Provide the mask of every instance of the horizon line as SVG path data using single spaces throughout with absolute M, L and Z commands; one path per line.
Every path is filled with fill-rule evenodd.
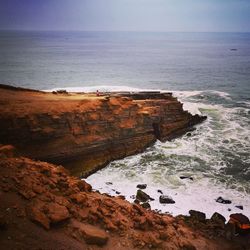
M 127 33 L 125 32 L 138 33 L 250 33 L 250 31 L 159 31 L 141 30 L 77 30 L 59 29 L 0 29 L 0 32 L 16 31 L 21 32 L 19 31 L 26 32 L 122 32 Z

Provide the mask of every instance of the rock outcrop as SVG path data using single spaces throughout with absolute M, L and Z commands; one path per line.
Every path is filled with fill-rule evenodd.
M 137 204 L 132 204 L 120 197 L 113 197 L 93 191 L 90 185 L 76 177 L 70 176 L 67 170 L 60 166 L 53 165 L 45 162 L 35 161 L 23 157 L 9 156 L 9 153 L 1 153 L 0 166 L 0 249 L 7 249 L 75 249 L 113 249 L 125 250 L 132 249 L 219 249 L 247 249 L 247 238 L 232 240 L 228 241 L 225 237 L 225 225 L 218 215 L 214 216 L 211 220 L 200 220 L 198 216 L 185 217 L 181 216 L 176 218 L 166 214 L 158 214 Z
M 93 94 L 67 93 L 57 94 L 18 89 L 1 85 L 0 90 L 0 143 L 14 145 L 22 155 L 36 159 L 64 165 L 70 168 L 74 174 L 86 176 L 106 165 L 110 161 L 140 152 L 157 140 L 168 140 L 186 132 L 194 125 L 200 122 L 206 118 L 197 115 L 193 116 L 182 108 L 182 104 L 169 93 L 151 92 L 131 93 L 116 93 L 99 96 Z

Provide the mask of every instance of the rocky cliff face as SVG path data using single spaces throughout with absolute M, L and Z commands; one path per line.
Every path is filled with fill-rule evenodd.
M 205 215 L 196 211 L 191 211 L 191 217 L 180 216 L 175 218 L 166 214 L 159 214 L 138 204 L 132 204 L 124 200 L 123 196 L 113 197 L 93 191 L 90 185 L 76 177 L 70 176 L 69 172 L 61 166 L 57 166 L 46 162 L 36 161 L 19 155 L 29 156 L 33 158 L 65 163 L 73 160 L 78 159 L 87 174 L 102 166 L 111 160 L 139 152 L 156 140 L 167 140 L 187 131 L 193 125 L 203 120 L 203 117 L 193 116 L 187 112 L 183 111 L 182 106 L 171 94 L 147 93 L 128 94 L 124 93 L 108 95 L 97 97 L 93 94 L 52 94 L 0 86 L 0 249 L 7 249 L 150 249 L 248 249 L 249 243 L 247 237 L 229 241 L 226 238 L 227 234 L 224 217 L 216 215 L 209 220 L 205 219 Z
M 55 94 L 2 88 L 0 90 L 1 101 L 0 106 L 0 143 L 15 145 L 21 154 L 35 159 L 44 160 L 55 163 L 63 163 L 70 166 L 74 166 L 75 173 L 79 174 L 82 170 L 85 176 L 105 165 L 112 160 L 117 159 L 140 152 L 158 139 L 163 140 L 171 139 L 185 132 L 194 125 L 202 121 L 205 117 L 193 116 L 182 109 L 182 104 L 169 93 L 136 93 L 132 94 L 124 93 L 109 94 L 98 97 L 92 94 Z

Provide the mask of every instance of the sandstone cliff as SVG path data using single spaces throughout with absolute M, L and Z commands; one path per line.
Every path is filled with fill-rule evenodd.
M 204 117 L 194 116 L 182 109 L 182 104 L 169 93 L 148 92 L 134 93 L 116 93 L 99 96 L 92 94 L 71 93 L 67 94 L 57 94 L 11 88 L 1 85 L 0 90 L 0 143 L 14 145 L 22 155 L 36 159 L 48 161 L 54 163 L 62 163 L 72 169 L 72 173 L 85 176 L 102 167 L 112 160 L 117 159 L 140 152 L 157 140 L 166 140 L 171 139 L 187 131 L 194 125 L 205 119 Z
M 195 124 L 202 121 L 205 117 L 193 116 L 182 109 L 182 105 L 169 93 L 115 93 L 97 97 L 93 94 L 69 93 L 55 94 L 29 90 L 19 89 L 7 86 L 0 86 L 0 245 L 0 249 L 122 249 L 206 249 L 247 249 L 249 243 L 247 238 L 238 238 L 230 241 L 226 240 L 225 219 L 217 214 L 209 220 L 205 219 L 205 215 L 192 210 L 191 217 L 180 216 L 175 218 L 166 214 L 160 214 L 142 207 L 138 204 L 132 204 L 124 200 L 123 196 L 113 197 L 93 191 L 90 185 L 76 177 L 71 176 L 65 168 L 37 160 L 46 160 L 52 162 L 61 162 L 65 165 L 69 161 L 70 171 L 78 174 L 82 171 L 86 175 L 105 165 L 109 161 L 139 152 L 156 140 L 167 140 L 186 132 Z M 31 161 L 27 156 L 36 159 Z

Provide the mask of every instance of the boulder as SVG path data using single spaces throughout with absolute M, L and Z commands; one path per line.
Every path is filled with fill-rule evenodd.
M 46 208 L 47 211 L 47 215 L 50 219 L 52 224 L 53 223 L 57 223 L 65 220 L 69 218 L 70 216 L 70 215 L 67 208 L 65 206 L 57 204 L 58 203 L 49 203 Z
M 231 214 L 230 217 L 230 219 L 234 219 L 232 220 L 237 221 L 241 224 L 250 224 L 250 221 L 247 216 L 244 215 L 240 213 L 234 213 L 236 214 Z
M 140 201 L 141 202 L 146 202 L 151 199 L 152 199 L 150 196 L 141 190 L 139 188 L 138 192 L 137 190 L 136 199 Z
M 142 207 L 146 209 L 151 209 L 151 207 L 149 203 L 147 202 L 145 202 L 141 204 Z
M 206 217 L 205 213 L 203 213 L 199 211 L 194 210 L 190 210 L 189 213 L 192 219 L 194 219 L 200 222 L 205 222 Z
M 236 205 L 235 207 L 241 210 L 243 210 L 243 206 L 241 205 Z
M 180 176 L 180 179 L 188 179 L 192 181 L 193 181 L 193 177 L 184 176 Z
M 160 195 L 159 200 L 160 203 L 165 204 L 174 204 L 175 202 L 171 197 L 164 195 Z
M 147 185 L 148 184 L 139 184 L 138 183 L 137 188 L 142 189 L 146 189 Z
M 84 239 L 87 244 L 91 244 L 101 246 L 105 245 L 107 243 L 108 239 L 109 238 L 107 233 L 103 230 L 99 228 L 89 224 L 84 224 L 77 221 L 73 221 L 71 225 L 73 228 L 77 229 L 79 233 L 83 236 Z
M 102 230 L 90 225 L 85 225 L 82 228 L 84 234 L 84 238 L 87 244 L 93 244 L 101 246 L 106 244 L 108 240 L 108 236 L 106 232 L 103 230 Z
M 237 233 L 243 236 L 248 235 L 250 235 L 250 222 L 249 218 L 244 215 L 240 213 L 235 213 L 237 214 L 232 214 L 230 215 L 230 219 L 228 224 L 233 226 L 233 233 Z
M 79 192 L 81 193 L 72 194 L 70 197 L 70 198 L 74 203 L 79 204 L 83 204 L 86 200 L 87 199 L 86 194 Z
M 232 203 L 231 200 L 227 200 L 221 197 L 218 197 L 216 200 L 216 202 L 223 204 L 231 204 Z
M 226 220 L 225 217 L 220 214 L 216 212 L 212 215 L 212 216 L 210 220 L 215 223 L 224 224 L 225 224 Z
M 27 213 L 30 218 L 32 221 L 37 223 L 42 226 L 46 229 L 48 230 L 50 227 L 50 222 L 49 218 L 45 215 L 44 211 L 45 203 L 41 201 L 37 200 L 36 202 L 32 202 L 28 208 L 27 206 Z

